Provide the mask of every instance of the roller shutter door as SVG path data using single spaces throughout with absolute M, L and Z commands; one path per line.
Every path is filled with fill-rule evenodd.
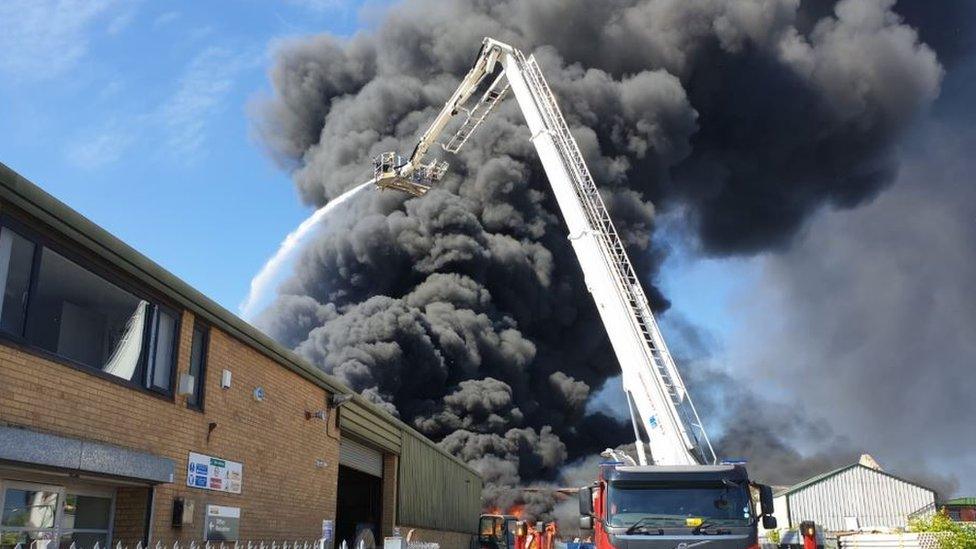
M 340 454 L 339 458 L 340 464 L 377 477 L 382 477 L 383 465 L 383 457 L 381 452 L 357 442 L 343 437 L 340 441 Z

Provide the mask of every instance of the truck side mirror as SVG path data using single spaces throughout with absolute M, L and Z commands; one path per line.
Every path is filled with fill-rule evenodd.
M 771 487 L 767 485 L 759 485 L 760 497 L 760 506 L 762 515 L 772 515 L 774 512 L 774 507 L 772 491 Z
M 764 529 L 769 530 L 775 529 L 777 526 L 777 521 L 775 517 L 770 515 L 766 515 L 762 517 L 762 524 Z
M 582 530 L 593 530 L 593 517 L 588 515 L 583 515 L 585 516 L 580 516 L 579 521 L 579 528 Z
M 593 488 L 589 486 L 585 487 L 581 487 L 578 492 L 579 504 L 579 512 L 582 517 L 587 517 L 593 515 L 593 501 L 592 497 L 593 493 Z

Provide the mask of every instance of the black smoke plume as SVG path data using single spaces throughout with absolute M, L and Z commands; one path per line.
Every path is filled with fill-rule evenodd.
M 895 144 L 938 95 L 943 71 L 935 53 L 903 19 L 892 0 L 848 0 L 815 6 L 795 0 L 621 0 L 571 3 L 558 0 L 407 0 L 391 8 L 380 25 L 345 40 L 325 35 L 296 40 L 280 48 L 271 72 L 274 95 L 257 107 L 256 128 L 273 156 L 291 171 L 303 201 L 317 207 L 369 177 L 372 157 L 387 150 L 406 153 L 466 72 L 483 36 L 492 36 L 535 54 L 559 99 L 655 307 L 662 312 L 669 303 L 654 284 L 668 249 L 653 238 L 658 212 L 677 214 L 709 254 L 742 254 L 786 248 L 805 221 L 822 207 L 851 208 L 869 201 L 890 184 L 897 169 Z M 292 277 L 257 323 L 272 335 L 478 468 L 490 483 L 489 499 L 512 499 L 497 487 L 559 478 L 563 466 L 629 440 L 629 426 L 604 414 L 585 414 L 588 401 L 618 370 L 517 107 L 511 99 L 475 134 L 441 186 L 422 198 L 375 192 L 359 196 L 303 253 Z M 750 430 L 759 442 L 750 451 L 763 452 L 772 446 Z M 541 496 L 540 509 L 551 508 L 552 500 Z

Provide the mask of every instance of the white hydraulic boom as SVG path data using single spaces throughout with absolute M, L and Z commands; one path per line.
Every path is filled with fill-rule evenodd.
M 384 153 L 375 160 L 375 183 L 378 187 L 396 189 L 422 196 L 444 173 L 448 164 L 434 160 L 424 165 L 424 157 L 454 116 L 463 111 L 467 116 L 461 127 L 441 146 L 449 152 L 456 152 L 511 88 L 529 128 L 531 136 L 568 229 L 569 237 L 621 368 L 623 384 L 635 433 L 639 464 L 650 464 L 645 448 L 645 437 L 654 465 L 690 465 L 715 463 L 716 457 L 698 415 L 655 320 L 637 276 L 587 166 L 534 57 L 526 57 L 513 47 L 487 37 L 473 66 L 418 143 L 411 157 L 403 160 L 394 153 Z M 495 76 L 475 106 L 465 107 L 485 80 Z

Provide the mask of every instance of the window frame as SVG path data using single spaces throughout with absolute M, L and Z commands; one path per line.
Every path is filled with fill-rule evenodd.
M 111 547 L 114 535 L 116 508 L 116 491 L 109 488 L 52 484 L 45 482 L 37 482 L 26 480 L 11 480 L 0 478 L 0 512 L 4 509 L 6 489 L 33 490 L 44 490 L 57 493 L 57 499 L 53 526 L 49 528 L 9 527 L 0 526 L 0 531 L 19 532 L 30 532 L 45 531 L 53 534 L 52 544 L 55 548 L 59 546 L 63 535 L 67 533 L 106 533 L 107 543 L 106 547 Z M 64 528 L 64 511 L 68 495 L 96 497 L 110 500 L 108 528 L 102 529 Z
M 51 527 L 37 528 L 14 526 L 5 526 L 0 523 L 0 537 L 3 532 L 19 533 L 42 532 L 50 534 L 52 538 L 47 545 L 60 542 L 60 536 L 58 527 L 61 519 L 64 496 L 63 487 L 55 485 L 16 481 L 5 481 L 0 481 L 0 516 L 5 508 L 6 502 L 6 493 L 8 489 L 28 491 L 44 491 L 56 494 L 54 513 Z
M 145 330 L 143 348 L 140 356 L 143 386 L 147 390 L 159 394 L 175 396 L 175 381 L 177 374 L 180 342 L 181 316 L 178 310 L 158 302 L 145 298 L 153 307 L 153 320 L 150 324 L 150 329 Z M 174 320 L 172 352 L 169 365 L 170 369 L 167 389 L 161 390 L 154 386 L 151 378 L 156 374 L 149 368 L 151 359 L 155 360 L 155 355 L 158 342 L 153 339 L 153 327 L 157 326 L 156 316 L 160 310 L 172 316 Z
M 19 335 L 0 329 L 0 341 L 37 356 L 138 391 L 172 402 L 176 399 L 175 383 L 179 362 L 182 322 L 182 310 L 155 292 L 140 289 L 127 277 L 106 264 L 105 260 L 92 253 L 51 234 L 51 230 L 39 226 L 7 211 L 0 213 L 0 230 L 7 227 L 34 244 L 29 286 L 24 306 L 25 310 L 24 325 Z M 144 332 L 135 380 L 128 380 L 105 372 L 97 368 L 41 347 L 31 342 L 25 335 L 31 314 L 31 304 L 36 295 L 41 259 L 44 249 L 48 249 L 94 275 L 99 277 L 122 290 L 147 302 L 154 315 L 157 308 L 172 315 L 175 319 L 173 348 L 168 385 L 165 391 L 152 388 L 148 380 L 149 372 L 149 342 L 152 338 L 152 330 L 147 328 Z
M 199 373 L 199 379 L 195 379 L 194 386 L 194 392 L 197 393 L 197 404 L 191 404 L 188 398 L 185 406 L 189 409 L 201 412 L 205 412 L 206 378 L 208 367 L 208 363 L 211 335 L 211 326 L 195 316 L 193 320 L 190 345 L 188 353 L 189 357 L 188 366 L 188 373 L 192 372 L 193 362 L 193 343 L 199 330 L 203 338 L 201 350 L 202 361 L 201 362 L 201 369 Z

